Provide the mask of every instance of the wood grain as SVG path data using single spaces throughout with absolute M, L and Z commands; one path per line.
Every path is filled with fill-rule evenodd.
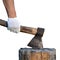
M 0 25 L 6 27 L 8 26 L 7 21 L 5 21 L 1 19 L 0 20 Z
M 19 51 L 20 57 L 19 55 L 19 60 L 56 60 L 56 50 L 52 48 L 45 48 L 37 49 L 27 48 L 23 48 L 19 50 L 20 52 Z M 21 59 L 21 57 L 22 57 L 22 58 Z
M 43 60 L 41 59 L 42 55 L 41 57 L 41 52 L 33 52 L 31 55 L 31 60 Z
M 20 32 L 22 32 L 35 35 L 37 33 L 37 29 L 32 27 L 21 26 L 20 28 Z

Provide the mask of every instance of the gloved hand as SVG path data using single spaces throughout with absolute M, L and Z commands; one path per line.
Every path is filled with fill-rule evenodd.
M 8 30 L 9 30 L 16 33 L 20 32 L 20 23 L 17 18 L 8 18 L 8 28 L 7 26 Z

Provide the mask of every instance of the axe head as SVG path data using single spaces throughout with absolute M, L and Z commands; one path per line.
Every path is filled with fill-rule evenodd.
M 35 35 L 29 43 L 28 46 L 32 47 L 33 48 L 43 48 L 42 38 L 44 31 L 44 29 L 42 28 L 38 28 L 37 31 L 36 35 Z

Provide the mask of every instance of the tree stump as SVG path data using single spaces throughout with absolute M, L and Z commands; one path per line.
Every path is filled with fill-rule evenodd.
M 27 48 L 21 48 L 19 51 L 19 60 L 56 60 L 56 49 L 52 48 L 43 48 L 39 49 Z

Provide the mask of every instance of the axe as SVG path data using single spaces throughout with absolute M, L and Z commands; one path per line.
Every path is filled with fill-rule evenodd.
M 43 48 L 42 39 L 43 34 L 44 32 L 44 28 L 36 28 L 23 26 L 20 26 L 20 32 L 22 32 L 31 34 L 35 35 L 29 43 L 28 46 L 32 47 L 33 48 Z M 1 19 L 0 20 L 0 25 L 7 27 L 8 27 L 8 25 L 7 21 L 5 21 Z

